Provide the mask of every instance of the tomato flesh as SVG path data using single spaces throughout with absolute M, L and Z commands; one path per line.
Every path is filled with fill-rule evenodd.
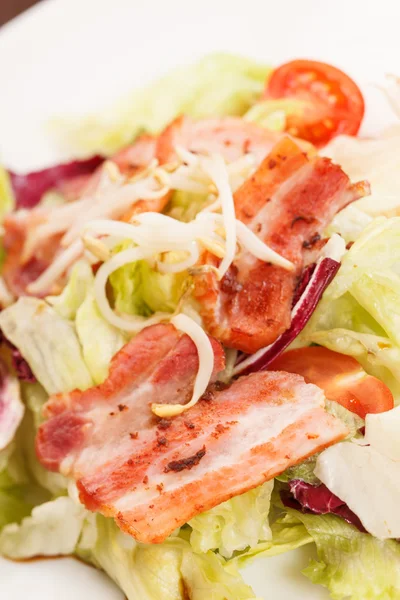
M 367 374 L 358 362 L 352 357 L 335 352 L 323 347 L 306 347 L 287 351 L 269 365 L 268 370 L 283 371 L 302 375 L 307 383 L 312 383 L 323 389 L 327 398 L 336 402 L 363 418 L 369 413 L 378 413 L 388 411 L 394 407 L 393 395 L 387 386 L 377 378 Z
M 301 115 L 295 114 L 287 114 L 286 130 L 291 134 L 311 142 L 317 146 L 325 145 L 330 139 L 340 134 L 357 135 L 365 110 L 362 93 L 352 79 L 335 67 L 321 62 L 305 60 L 296 60 L 285 64 L 274 70 L 267 83 L 264 98 L 269 99 L 291 98 L 303 101 L 304 108 Z

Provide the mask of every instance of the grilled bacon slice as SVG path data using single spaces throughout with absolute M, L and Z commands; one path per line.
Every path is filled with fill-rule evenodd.
M 237 117 L 224 117 L 194 120 L 186 116 L 181 116 L 176 119 L 162 132 L 157 141 L 156 148 L 156 155 L 161 163 L 173 162 L 176 158 L 175 149 L 180 146 L 189 151 L 202 154 L 221 154 L 227 162 L 231 162 L 246 154 L 252 154 L 258 164 L 271 150 L 282 137 L 282 133 L 274 132 Z M 301 140 L 297 140 L 304 152 L 315 152 L 313 146 L 307 142 Z
M 284 137 L 263 161 L 255 173 L 234 194 L 236 217 L 243 222 L 274 250 L 294 263 L 296 269 L 291 272 L 280 267 L 260 261 L 248 252 L 243 251 L 220 282 L 212 271 L 196 277 L 195 296 L 201 305 L 202 315 L 207 331 L 226 345 L 251 354 L 275 341 L 290 325 L 293 296 L 301 273 L 314 248 L 320 241 L 324 230 L 336 213 L 355 200 L 368 193 L 368 186 L 364 182 L 352 185 L 343 170 L 326 158 L 316 156 L 310 159 L 293 140 Z M 219 261 L 207 253 L 203 259 L 205 263 L 217 265 Z
M 146 329 L 124 347 L 112 361 L 109 377 L 103 384 L 83 392 L 77 391 L 52 397 L 44 409 L 47 420 L 38 431 L 37 452 L 43 466 L 72 477 L 76 480 L 81 500 L 89 509 L 114 518 L 121 529 L 144 543 L 159 543 L 180 526 L 196 515 L 271 478 L 316 452 L 343 438 L 348 433 L 343 424 L 324 410 L 324 397 L 321 390 L 293 374 L 266 372 L 243 377 L 224 390 L 214 383 L 196 406 L 179 416 L 168 420 L 155 418 L 150 409 L 151 402 L 180 402 L 189 399 L 198 366 L 197 350 L 188 336 L 180 336 L 171 325 L 157 325 Z M 223 349 L 216 341 L 212 341 L 215 359 L 215 373 L 224 367 Z

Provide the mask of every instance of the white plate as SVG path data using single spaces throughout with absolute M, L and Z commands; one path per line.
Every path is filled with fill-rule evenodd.
M 109 103 L 131 89 L 145 84 L 154 77 L 179 64 L 190 62 L 207 52 L 218 50 L 241 53 L 274 63 L 296 57 L 309 57 L 331 62 L 343 68 L 361 82 L 374 111 L 368 115 L 365 131 L 375 130 L 391 118 L 385 104 L 371 83 L 381 81 L 385 72 L 400 73 L 398 34 L 400 6 L 396 0 L 339 0 L 327 3 L 320 0 L 248 0 L 241 2 L 234 0 L 47 0 L 0 30 L 0 161 L 10 167 L 23 170 L 37 168 L 66 157 L 46 135 L 44 126 L 50 116 L 90 112 Z M 118 600 L 124 597 L 102 574 L 71 559 L 15 564 L 0 559 L 0 597 L 9 600 L 85 600 Z M 299 572 L 309 559 L 309 551 L 305 550 L 254 563 L 244 574 L 259 596 L 276 600 L 323 600 L 329 597 L 324 590 L 310 584 Z

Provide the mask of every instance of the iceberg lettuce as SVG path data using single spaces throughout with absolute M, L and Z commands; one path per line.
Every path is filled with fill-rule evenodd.
M 31 515 L 24 518 L 20 524 L 14 523 L 5 526 L 0 534 L 0 552 L 10 558 L 19 559 L 37 556 L 54 556 L 74 553 L 84 560 L 104 570 L 117 584 L 130 600 L 184 600 L 189 597 L 193 600 L 248 600 L 256 598 L 250 587 L 245 584 L 235 567 L 226 563 L 223 558 L 213 553 L 196 554 L 187 541 L 179 537 L 171 537 L 162 544 L 152 545 L 139 544 L 131 537 L 121 532 L 112 520 L 91 513 L 70 497 L 64 496 L 35 507 Z
M 318 560 L 313 560 L 303 572 L 312 582 L 327 587 L 333 600 L 397 600 L 400 596 L 400 544 L 393 540 L 381 541 L 368 534 L 359 532 L 354 526 L 348 524 L 340 518 L 332 515 L 311 515 L 288 509 L 289 514 L 303 525 L 316 544 L 318 556 Z
M 48 296 L 46 300 L 56 311 L 60 316 L 71 320 L 75 319 L 77 312 L 87 295 L 93 284 L 94 278 L 91 267 L 88 262 L 84 260 L 79 260 L 73 267 L 67 284 L 59 296 Z
M 33 509 L 31 515 L 24 518 L 20 524 L 14 523 L 5 526 L 0 534 L 0 552 L 5 556 L 13 559 L 28 558 L 36 556 L 48 556 L 65 555 L 73 553 L 78 542 L 87 512 L 83 507 L 78 505 L 68 497 L 60 497 L 55 500 L 41 504 Z
M 15 199 L 14 194 L 12 188 L 11 181 L 8 173 L 0 164 L 0 223 L 2 223 L 6 214 L 15 208 Z
M 75 322 L 77 334 L 82 347 L 83 358 L 95 384 L 100 384 L 106 379 L 108 372 L 111 359 L 121 348 L 127 341 L 121 331 L 106 321 L 100 313 L 93 292 L 89 291 L 77 311 Z
M 82 355 L 81 347 L 72 322 L 62 317 L 52 308 L 42 300 L 29 297 L 21 297 L 17 302 L 1 312 L 0 317 L 0 327 L 6 336 L 20 351 L 22 355 L 28 363 L 37 379 L 49 394 L 71 391 L 76 388 L 85 389 L 93 386 L 93 381 Z
M 328 288 L 309 322 L 294 344 L 297 347 L 314 343 L 322 345 L 341 353 L 353 356 L 359 361 L 367 372 L 378 377 L 388 385 L 395 397 L 396 401 L 400 401 L 400 344 L 398 308 L 400 295 L 400 277 L 398 273 L 400 262 L 400 218 L 396 217 L 390 218 L 380 217 L 368 225 L 344 257 L 341 268 Z
M 53 129 L 61 134 L 75 154 L 87 155 L 92 153 L 111 154 L 131 142 L 137 135 L 145 130 L 151 133 L 157 133 L 177 116 L 183 114 L 198 118 L 228 115 L 243 115 L 260 96 L 264 88 L 266 79 L 271 70 L 268 66 L 261 65 L 252 60 L 228 54 L 211 54 L 193 65 L 181 67 L 141 90 L 137 91 L 108 110 L 76 123 L 59 120 L 53 122 Z
M 83 530 L 81 540 L 77 548 L 78 555 L 103 569 L 119 586 L 130 600 L 184 600 L 189 597 L 193 600 L 245 600 L 255 598 L 251 588 L 245 584 L 236 569 L 217 555 L 211 552 L 200 554 L 195 553 L 187 541 L 179 537 L 171 537 L 161 544 L 147 545 L 137 543 L 129 536 L 121 532 L 112 520 L 97 516 L 95 521 L 89 521 Z
M 146 261 L 142 260 L 122 267 L 112 273 L 109 279 L 114 297 L 115 307 L 119 313 L 148 316 L 155 312 L 173 312 L 176 308 L 183 293 L 189 277 L 186 272 L 171 274 L 157 272 Z M 123 250 L 131 246 L 129 241 L 119 246 L 117 250 Z M 174 253 L 169 253 L 170 260 L 174 262 Z
M 271 525 L 271 539 L 267 541 L 259 543 L 250 548 L 245 553 L 240 553 L 233 558 L 231 562 L 235 565 L 240 568 L 244 567 L 255 558 L 263 556 L 265 557 L 274 556 L 290 551 L 313 542 L 313 539 L 304 526 L 298 519 L 288 514 L 284 514 Z
M 226 558 L 230 558 L 235 551 L 240 551 L 258 544 L 260 540 L 265 541 L 271 539 L 271 532 L 268 521 L 271 494 L 273 489 L 273 480 L 221 504 L 212 509 L 193 518 L 188 524 L 193 528 L 190 537 L 190 542 L 195 552 L 206 552 L 210 550 L 218 550 L 220 554 Z

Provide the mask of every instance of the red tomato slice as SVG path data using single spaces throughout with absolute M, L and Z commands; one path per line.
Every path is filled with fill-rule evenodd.
M 361 92 L 353 80 L 340 70 L 330 65 L 316 61 L 304 60 L 296 60 L 287 63 L 275 69 L 267 83 L 264 98 L 269 99 L 291 98 L 304 101 L 304 112 L 300 115 L 288 115 L 286 129 L 288 133 L 309 141 L 318 146 L 324 145 L 331 139 L 340 134 L 357 135 L 364 113 L 364 100 Z
M 337 402 L 349 410 L 364 418 L 369 413 L 378 413 L 388 411 L 394 407 L 394 403 L 392 393 L 384 383 L 375 377 L 368 375 L 357 361 L 352 357 L 338 353 L 322 347 L 306 347 L 286 352 L 269 365 L 268 370 L 281 371 L 298 374 L 304 377 L 306 382 L 315 384 L 324 390 L 326 397 Z

